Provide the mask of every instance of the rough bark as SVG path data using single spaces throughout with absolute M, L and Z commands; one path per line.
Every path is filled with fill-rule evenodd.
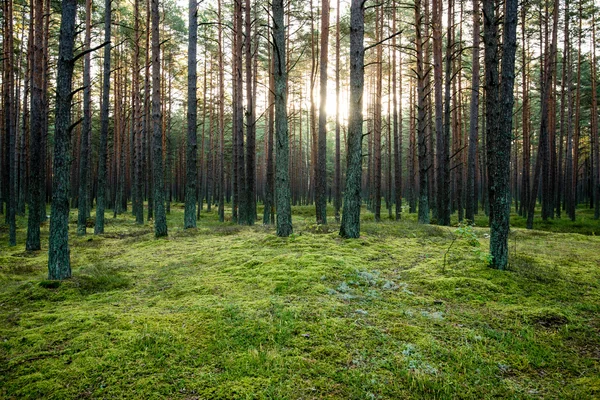
M 473 0 L 473 42 L 472 65 L 471 95 L 470 110 L 469 141 L 468 146 L 467 175 L 466 214 L 466 220 L 473 222 L 475 213 L 477 208 L 477 195 L 475 191 L 476 165 L 476 158 L 478 142 L 479 126 L 479 104 L 480 68 L 479 63 L 480 43 L 479 0 Z
M 102 97 L 101 120 L 100 143 L 98 151 L 98 170 L 97 197 L 96 218 L 94 231 L 95 235 L 104 233 L 104 227 L 106 196 L 107 172 L 107 149 L 109 122 L 109 111 L 111 60 L 111 52 L 112 44 L 107 44 L 104 49 L 103 81 Z M 111 42 L 111 0 L 105 0 L 105 42 Z
M 44 73 L 43 64 L 43 0 L 33 0 L 33 20 L 34 30 L 32 66 L 31 111 L 30 133 L 29 192 L 28 223 L 26 250 L 32 251 L 41 249 L 40 236 L 40 226 L 43 200 L 42 193 L 43 175 L 38 167 L 43 162 L 41 146 L 44 120 L 43 116 L 44 110 L 43 77 Z
M 75 23 L 77 0 L 62 0 L 62 16 L 60 28 L 58 61 L 57 66 L 56 101 L 54 144 L 54 157 L 53 180 L 51 214 L 49 240 L 48 272 L 48 280 L 62 280 L 71 277 L 70 255 L 68 239 L 69 219 L 69 182 L 71 132 L 72 128 L 71 123 L 72 79 L 74 64 L 73 51 L 76 32 Z
M 287 78 L 286 51 L 283 0 L 272 0 L 273 24 L 273 45 L 275 92 L 275 127 L 277 140 L 276 151 L 276 182 L 275 191 L 277 215 L 277 236 L 286 237 L 292 234 L 291 199 L 291 192 L 289 172 L 289 148 L 287 110 Z
M 83 87 L 84 85 L 83 102 L 83 124 L 81 136 L 79 163 L 79 184 L 78 207 L 78 216 L 77 235 L 86 235 L 87 210 L 88 204 L 88 170 L 90 162 L 90 148 L 89 139 L 91 128 L 92 119 L 91 108 L 91 54 L 89 53 L 84 56 Z M 86 23 L 84 48 L 89 50 L 91 43 L 91 24 L 92 0 L 86 0 Z
M 363 102 L 364 76 L 364 0 L 352 0 L 351 5 L 350 28 L 350 103 L 347 140 L 348 147 L 347 160 L 346 179 L 340 235 L 345 238 L 358 238 L 360 233 L 361 190 L 362 172 L 362 154 L 363 120 L 362 110 Z
M 416 61 L 417 67 L 416 71 L 417 79 L 417 132 L 418 150 L 419 172 L 419 189 L 418 222 L 422 224 L 429 224 L 430 221 L 428 172 L 429 168 L 426 129 L 427 122 L 426 117 L 426 96 L 427 96 L 425 84 L 426 74 L 424 63 L 423 45 L 424 39 L 422 34 L 423 20 L 423 16 L 421 10 L 422 4 L 421 0 L 415 0 L 415 23 Z
M 320 73 L 320 100 L 318 124 L 318 131 L 317 158 L 315 188 L 316 222 L 319 224 L 327 224 L 326 210 L 327 204 L 327 196 L 326 191 L 327 183 L 326 174 L 327 170 L 326 159 L 327 110 L 326 108 L 327 100 L 327 82 L 328 78 L 327 74 L 328 60 L 329 22 L 329 0 L 322 0 L 321 21 L 319 75 Z
M 188 45 L 188 78 L 187 121 L 186 167 L 186 186 L 185 197 L 184 228 L 196 228 L 197 163 L 197 58 L 197 45 L 198 13 L 197 0 L 189 0 L 189 22 Z

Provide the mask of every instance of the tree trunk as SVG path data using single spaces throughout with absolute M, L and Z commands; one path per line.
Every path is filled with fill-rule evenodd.
M 428 161 L 428 155 L 426 131 L 426 124 L 427 126 L 425 103 L 427 94 L 425 84 L 426 73 L 423 58 L 423 43 L 424 41 L 421 30 L 423 25 L 423 16 L 421 12 L 422 4 L 421 0 L 415 0 L 416 59 L 417 67 L 416 73 L 417 75 L 417 130 L 418 150 L 419 172 L 419 193 L 418 222 L 422 224 L 429 224 L 430 218 L 429 208 Z
M 287 75 L 284 12 L 283 0 L 272 0 L 273 22 L 273 46 L 275 95 L 275 127 L 277 140 L 276 155 L 276 184 L 275 191 L 277 214 L 277 236 L 288 237 L 292 232 L 291 201 L 291 193 L 289 173 L 289 156 L 287 106 Z
M 187 111 L 187 135 L 186 158 L 186 188 L 185 197 L 184 228 L 196 228 L 197 163 L 197 53 L 198 8 L 197 5 L 197 0 L 189 0 L 189 23 L 188 46 L 188 88 Z
M 362 171 L 362 153 L 363 119 L 362 111 L 363 107 L 364 71 L 364 0 L 352 0 L 351 5 L 350 30 L 350 101 L 347 143 L 348 143 L 346 179 L 340 235 L 345 238 L 358 238 L 360 234 L 361 191 Z
M 320 50 L 320 102 L 318 124 L 318 137 L 315 188 L 316 222 L 319 224 L 327 224 L 326 210 L 327 206 L 327 197 L 326 192 L 327 182 L 326 175 L 327 171 L 326 158 L 327 112 L 326 106 L 327 102 L 327 79 L 329 27 L 329 0 L 322 0 L 321 21 Z
M 78 220 L 77 231 L 78 235 L 86 235 L 86 230 L 88 199 L 88 183 L 87 183 L 90 153 L 89 135 L 91 130 L 92 117 L 91 108 L 91 54 L 89 53 L 84 56 L 83 87 L 84 85 L 83 114 L 83 126 L 81 139 L 79 165 L 79 186 L 78 209 Z M 86 18 L 85 39 L 84 48 L 89 51 L 91 43 L 91 24 L 92 0 L 86 0 Z
M 61 280 L 71 277 L 70 255 L 68 239 L 69 219 L 69 181 L 71 132 L 73 127 L 71 125 L 72 77 L 74 65 L 73 51 L 76 32 L 75 23 L 77 0 L 62 0 L 62 16 L 60 28 L 58 61 L 57 65 L 56 104 L 54 143 L 54 156 L 52 202 L 49 241 L 48 270 L 48 280 Z
M 26 250 L 32 251 L 41 249 L 40 236 L 40 226 L 43 200 L 42 195 L 43 176 L 39 166 L 43 163 L 42 154 L 42 142 L 44 118 L 44 103 L 43 80 L 44 73 L 43 64 L 43 4 L 44 0 L 33 0 L 33 22 L 34 28 L 33 35 L 32 78 L 31 101 L 30 144 L 29 183 L 29 208 Z
M 513 93 L 516 45 L 517 7 L 517 0 L 507 0 L 505 9 L 502 54 L 502 69 L 501 82 L 498 81 L 498 44 L 494 0 L 483 0 L 486 73 L 486 97 L 487 105 L 486 110 L 488 121 L 488 147 L 490 219 L 490 252 L 493 258 L 492 264 L 496 269 L 505 270 L 508 263 L 508 242 L 510 207 L 510 164 L 512 133 L 512 117 L 514 101 Z
M 101 118 L 100 146 L 98 152 L 99 163 L 98 166 L 98 179 L 97 198 L 96 219 L 94 233 L 99 234 L 104 233 L 104 214 L 106 199 L 107 165 L 107 149 L 109 122 L 110 77 L 111 59 L 111 52 L 112 44 L 107 44 L 104 49 L 103 83 Z M 111 42 L 111 0 L 105 0 L 105 42 Z
M 467 173 L 466 217 L 467 220 L 473 222 L 475 213 L 477 208 L 477 194 L 475 190 L 476 166 L 476 158 L 478 142 L 479 124 L 479 90 L 480 82 L 479 65 L 480 41 L 479 0 L 473 0 L 473 42 L 472 65 L 472 76 L 471 91 L 470 114 L 469 137 L 468 150 Z
M 154 226 L 156 238 L 167 236 L 167 226 L 164 199 L 163 168 L 162 123 L 160 73 L 160 49 L 159 26 L 159 9 L 158 4 L 159 0 L 151 0 L 152 38 L 152 109 L 153 131 L 153 178 L 154 194 L 155 216 Z

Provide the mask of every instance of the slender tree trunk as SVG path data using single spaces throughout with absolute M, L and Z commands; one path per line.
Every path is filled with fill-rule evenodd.
M 9 225 L 9 246 L 16 246 L 16 202 L 17 198 L 16 191 L 17 168 L 16 159 L 16 108 L 14 92 L 15 86 L 14 73 L 13 69 L 14 61 L 13 24 L 13 4 L 12 0 L 7 0 L 3 2 L 4 20 L 4 36 L 3 40 L 4 50 L 4 80 L 3 78 L 4 110 L 5 137 L 7 140 L 7 171 L 9 176 L 8 183 L 8 187 L 4 194 L 7 204 L 7 221 Z
M 478 142 L 479 126 L 479 88 L 480 84 L 479 63 L 480 43 L 479 0 L 473 0 L 473 42 L 472 65 L 471 97 L 470 108 L 469 142 L 468 147 L 467 176 L 466 215 L 467 220 L 473 222 L 475 213 L 477 208 L 477 194 L 475 190 L 476 166 L 476 158 Z
M 269 69 L 270 67 L 269 80 L 268 109 L 267 151 L 266 152 L 266 181 L 264 207 L 263 218 L 263 224 L 267 225 L 275 222 L 272 218 L 275 209 L 274 198 L 274 172 L 274 144 L 273 140 L 275 125 L 274 105 L 275 97 L 275 71 L 274 67 L 275 59 L 274 53 L 270 47 L 269 50 Z
M 425 84 L 425 70 L 423 58 L 423 45 L 424 39 L 422 35 L 423 17 L 421 8 L 422 4 L 421 0 L 416 0 L 415 3 L 416 56 L 417 70 L 417 126 L 418 148 L 419 174 L 419 196 L 418 219 L 419 223 L 424 224 L 429 224 L 430 216 L 429 208 L 428 161 L 428 155 L 426 131 L 427 122 L 425 105 L 427 96 Z
M 383 59 L 383 48 L 379 44 L 376 49 L 376 74 L 374 108 L 373 151 L 373 198 L 374 202 L 373 207 L 374 216 L 376 223 L 381 220 L 382 165 L 381 161 L 382 153 L 382 145 L 381 141 L 382 133 L 382 100 L 383 78 L 383 69 L 382 65 Z M 376 29 L 376 40 L 377 42 L 383 39 L 383 16 L 381 11 L 384 7 L 379 7 L 376 11 L 377 18 Z
M 326 107 L 327 101 L 327 79 L 329 27 L 329 0 L 322 0 L 321 20 L 320 51 L 320 102 L 318 124 L 318 136 L 316 169 L 315 190 L 316 220 L 317 224 L 327 224 L 326 210 L 327 204 L 327 196 L 326 192 L 327 182 L 326 175 L 327 171 L 326 164 L 326 147 L 327 125 L 327 111 Z
M 88 183 L 87 183 L 90 153 L 89 135 L 91 130 L 92 117 L 91 110 L 91 54 L 89 53 L 84 56 L 83 87 L 84 85 L 83 125 L 80 148 L 79 169 L 79 187 L 78 210 L 78 222 L 77 231 L 78 235 L 86 235 L 86 230 L 88 199 Z M 91 41 L 91 24 L 92 0 L 86 0 L 86 19 L 85 38 L 84 49 L 90 49 Z
M 255 224 L 256 214 L 256 131 L 255 110 L 253 88 L 252 68 L 253 66 L 251 24 L 252 26 L 251 4 L 250 0 L 245 0 L 245 47 L 246 97 L 246 127 L 247 131 L 246 142 L 246 188 L 245 193 L 246 199 L 245 224 L 251 225 Z
M 392 117 L 394 148 L 394 192 L 395 214 L 395 220 L 401 219 L 402 205 L 402 150 L 401 141 L 402 133 L 399 126 L 398 95 L 397 85 L 402 86 L 401 75 L 398 83 L 397 74 L 397 64 L 396 35 L 392 39 L 392 100 Z M 392 29 L 394 35 L 396 32 L 396 0 L 392 1 Z M 400 108 L 400 120 L 402 111 Z
M 591 74 L 592 88 L 592 94 L 591 113 L 592 117 L 591 122 L 591 130 L 590 135 L 592 139 L 593 151 L 593 160 L 594 162 L 592 174 L 592 191 L 594 202 L 594 219 L 600 219 L 600 138 L 598 132 L 598 114 L 597 95 L 596 46 L 595 14 L 592 14 L 592 39 L 591 43 L 592 51 Z
M 221 0 L 218 0 L 218 14 L 219 22 L 218 31 L 219 53 L 219 208 L 218 206 L 219 221 L 224 223 L 225 217 L 224 213 L 225 201 L 225 175 L 224 138 L 224 132 L 225 128 L 224 124 L 225 104 L 224 73 L 223 50 L 223 42 L 222 15 Z
M 292 232 L 291 203 L 291 193 L 289 173 L 289 156 L 287 106 L 287 79 L 286 48 L 284 18 L 284 7 L 283 0 L 272 0 L 273 24 L 273 46 L 275 93 L 275 127 L 277 139 L 276 156 L 276 184 L 275 191 L 277 214 L 277 236 L 288 237 Z
M 364 0 L 352 0 L 351 5 L 350 28 L 350 103 L 348 127 L 348 142 L 346 179 L 340 235 L 345 238 L 358 238 L 360 234 L 361 191 L 362 171 L 362 153 L 363 119 L 362 111 L 363 107 L 364 71 Z
M 525 34 L 526 14 L 526 7 L 524 4 L 521 11 L 522 29 L 522 96 L 523 100 L 522 109 L 522 123 L 523 127 L 522 131 L 523 139 L 522 159 L 521 196 L 521 215 L 527 217 L 530 200 L 530 170 L 531 150 L 529 124 L 529 98 L 528 87 L 529 83 L 528 74 L 528 65 L 526 46 Z
M 198 8 L 197 5 L 197 0 L 189 0 L 189 23 L 188 46 L 188 78 L 187 121 L 186 172 L 186 188 L 185 197 L 184 228 L 196 228 L 196 222 L 197 164 L 197 53 Z
M 75 23 L 77 0 L 63 0 L 59 42 L 59 50 L 57 67 L 56 102 L 56 111 L 54 139 L 54 155 L 53 182 L 48 261 L 48 280 L 62 280 L 71 277 L 70 255 L 68 239 L 69 219 L 69 190 L 70 146 L 71 141 L 70 137 L 72 129 L 71 123 L 72 77 L 74 65 L 73 51 L 76 32 Z
M 336 91 L 336 111 L 335 134 L 335 153 L 334 184 L 334 213 L 336 222 L 340 222 L 340 211 L 342 203 L 341 172 L 341 147 L 340 134 L 341 130 L 340 119 L 340 0 L 337 0 L 336 17 L 336 65 L 335 69 Z
M 106 199 L 107 165 L 107 149 L 109 122 L 110 77 L 111 59 L 111 52 L 112 44 L 107 44 L 104 49 L 103 83 L 101 118 L 100 146 L 98 152 L 98 157 L 99 161 L 98 168 L 98 179 L 97 198 L 96 219 L 94 233 L 99 234 L 104 233 L 104 215 Z M 105 0 L 105 42 L 111 42 L 111 0 Z
M 159 26 L 159 9 L 158 4 L 159 0 L 151 0 L 152 38 L 152 109 L 153 131 L 153 177 L 155 212 L 155 218 L 154 225 L 156 238 L 167 236 L 167 228 L 164 197 L 163 170 L 162 122 L 160 80 L 160 49 Z
M 30 143 L 29 182 L 29 210 L 26 249 L 32 251 L 41 249 L 40 236 L 40 226 L 43 200 L 42 195 L 43 176 L 39 166 L 43 163 L 41 143 L 42 142 L 44 118 L 44 103 L 43 80 L 44 71 L 43 66 L 43 0 L 33 0 L 32 18 L 34 27 L 33 34 L 32 78 L 31 101 Z

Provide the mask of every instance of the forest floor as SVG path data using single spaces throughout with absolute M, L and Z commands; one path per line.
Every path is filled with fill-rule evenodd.
M 7 248 L 7 231 L 0 231 L 0 398 L 76 398 L 273 399 L 526 398 L 600 398 L 600 236 L 600 224 L 582 209 L 575 224 L 564 220 L 537 225 L 541 230 L 512 229 L 510 240 L 510 270 L 503 272 L 487 268 L 488 228 L 420 226 L 405 212 L 403 221 L 374 222 L 371 214 L 365 212 L 361 239 L 344 241 L 337 235 L 339 224 L 314 225 L 314 207 L 294 207 L 294 235 L 287 239 L 276 238 L 272 227 L 219 224 L 215 213 L 203 213 L 198 229 L 183 231 L 183 206 L 175 204 L 169 217 L 169 238 L 155 241 L 151 222 L 137 227 L 129 214 L 107 219 L 106 235 L 75 237 L 76 214 L 71 215 L 71 255 L 74 277 L 58 286 L 47 280 L 47 225 L 43 226 L 42 252 L 24 252 L 26 219 L 19 219 L 19 247 Z M 513 226 L 524 226 L 522 219 L 514 215 Z M 483 214 L 476 221 L 484 226 Z

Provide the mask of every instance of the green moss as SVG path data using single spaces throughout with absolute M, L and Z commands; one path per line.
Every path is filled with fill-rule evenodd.
M 512 230 L 510 240 L 510 271 L 502 272 L 489 269 L 478 253 L 488 252 L 484 215 L 479 215 L 469 240 L 455 239 L 456 228 L 417 225 L 415 215 L 403 213 L 403 220 L 376 223 L 365 217 L 361 239 L 344 241 L 336 235 L 340 225 L 315 226 L 313 206 L 294 207 L 294 236 L 278 239 L 272 227 L 241 227 L 230 223 L 220 224 L 216 213 L 203 213 L 197 229 L 182 230 L 183 208 L 175 203 L 168 218 L 170 237 L 154 241 L 151 223 L 139 227 L 129 214 L 106 219 L 106 235 L 71 237 L 73 278 L 59 285 L 46 281 L 47 250 L 28 254 L 22 245 L 12 249 L 0 244 L 0 397 L 5 398 L 274 398 L 591 398 L 598 397 L 600 306 L 599 238 L 591 234 L 597 230 L 581 209 L 580 235 L 565 221 L 535 222 L 546 231 Z M 24 243 L 26 219 L 19 219 L 19 243 Z M 42 228 L 42 244 L 47 242 L 47 225 Z M 517 227 L 520 217 L 512 216 Z

